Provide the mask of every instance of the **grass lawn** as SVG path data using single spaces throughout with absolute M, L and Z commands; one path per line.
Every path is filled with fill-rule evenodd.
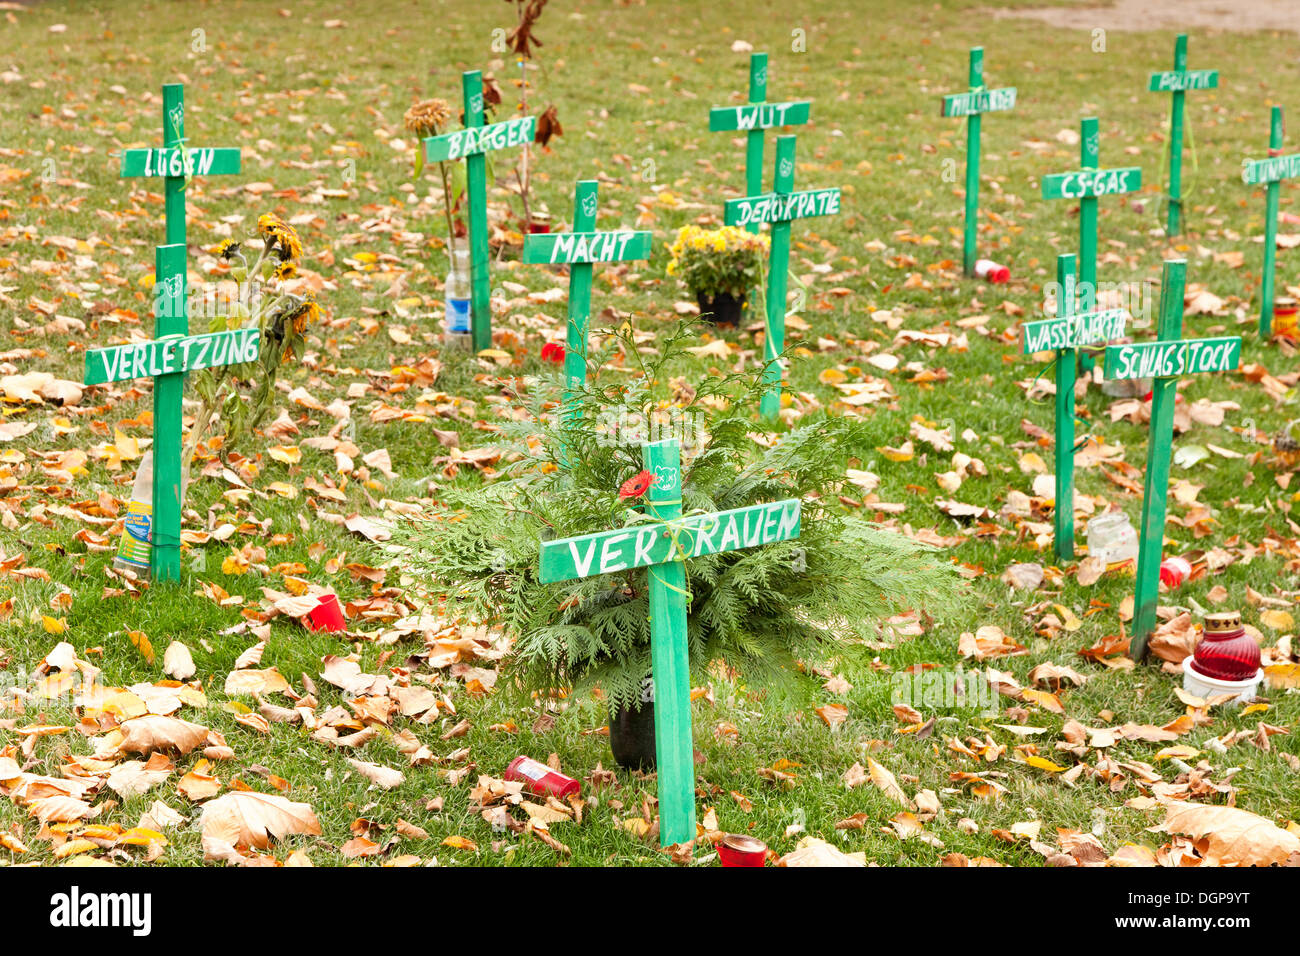
M 715 223 L 743 185 L 743 145 L 730 134 L 707 132 L 708 107 L 741 103 L 749 65 L 736 40 L 770 52 L 769 100 L 813 99 L 813 123 L 799 132 L 796 188 L 842 187 L 843 213 L 794 224 L 791 421 L 848 413 L 870 416 L 877 442 L 845 465 L 879 474 L 874 500 L 850 483 L 826 493 L 896 529 L 935 540 L 971 581 L 970 608 L 960 618 L 900 623 L 882 634 L 871 668 L 840 673 L 853 687 L 782 694 L 697 672 L 694 713 L 700 812 L 785 854 L 808 834 L 887 865 L 935 865 L 952 853 L 1039 866 L 1061 829 L 1091 832 L 1109 855 L 1128 842 L 1161 848 L 1159 789 L 1248 810 L 1280 824 L 1300 817 L 1300 697 L 1278 688 L 1249 712 L 1218 709 L 1170 742 L 1118 737 L 1108 748 L 1066 743 L 1067 727 L 1166 726 L 1188 712 L 1158 661 L 1131 669 L 1076 655 L 1121 630 L 1131 573 L 1080 584 L 1076 562 L 1052 563 L 1049 509 L 1015 514 L 1051 453 L 1052 398 L 1026 394 L 1044 365 L 1019 356 L 1018 322 L 1040 316 L 1057 253 L 1077 251 L 1077 205 L 1039 200 L 1039 177 L 1077 168 L 1079 119 L 1100 117 L 1102 165 L 1143 167 L 1143 191 L 1100 200 L 1100 281 L 1153 283 L 1166 257 L 1187 257 L 1189 281 L 1223 300 L 1185 318 L 1184 336 L 1243 335 L 1243 372 L 1185 378 L 1181 407 L 1196 410 L 1175 446 L 1216 446 L 1199 465 L 1174 468 L 1166 553 L 1216 549 L 1222 568 L 1162 597 L 1168 608 L 1237 608 L 1281 661 L 1295 630 L 1287 609 L 1300 591 L 1300 529 L 1290 515 L 1300 490 L 1269 448 L 1269 437 L 1299 414 L 1296 350 L 1255 335 L 1265 198 L 1240 180 L 1240 160 L 1265 155 L 1270 105 L 1300 81 L 1298 35 L 1193 33 L 1190 66 L 1219 69 L 1220 89 L 1187 94 L 1186 236 L 1166 242 L 1160 198 L 1170 97 L 1146 92 L 1147 73 L 1170 65 L 1172 32 L 1110 33 L 1100 53 L 1090 31 L 985 16 L 979 3 L 831 0 L 720 4 L 554 0 L 542 16 L 529 111 L 554 103 L 564 130 L 534 162 L 534 202 L 568 223 L 576 179 L 600 180 L 600 227 L 653 229 L 657 246 L 649 263 L 595 267 L 593 322 L 665 331 L 691 296 L 666 272 L 668 240 L 686 223 Z M 491 444 L 493 428 L 522 407 L 511 380 L 549 372 L 539 347 L 564 321 L 563 277 L 506 253 L 492 271 L 502 364 L 439 349 L 445 226 L 436 174 L 413 177 L 414 142 L 402 113 L 425 96 L 459 101 L 461 69 L 494 70 L 510 107 L 518 100 L 518 68 L 492 46 L 514 9 L 500 2 L 401 3 L 382 19 L 365 3 L 223 3 L 219 5 L 45 3 L 3 13 L 0 115 L 0 377 L 42 371 L 80 382 L 84 350 L 148 331 L 153 246 L 163 240 L 161 184 L 119 178 L 119 149 L 161 145 L 161 83 L 185 82 L 189 144 L 242 148 L 244 172 L 188 185 L 191 282 L 216 280 L 215 243 L 251 234 L 260 213 L 274 212 L 297 226 L 326 316 L 280 384 L 284 426 L 242 443 L 226 469 L 210 463 L 188 490 L 186 531 L 212 536 L 185 549 L 182 583 L 133 595 L 106 573 L 138 452 L 150 442 L 148 386 L 89 390 L 76 408 L 5 399 L 0 440 L 0 655 L 20 695 L 0 722 L 0 742 L 28 773 L 60 778 L 97 741 L 74 730 L 29 738 L 20 729 L 78 724 L 69 700 L 32 697 L 33 668 L 64 639 L 114 687 L 162 681 L 162 652 L 175 639 L 190 647 L 208 706 L 177 713 L 222 734 L 235 755 L 210 766 L 226 794 L 237 783 L 311 804 L 323 832 L 276 841 L 268 853 L 339 865 L 356 835 L 381 845 L 361 863 L 672 865 L 635 830 L 654 780 L 623 772 L 598 789 L 588 777 L 612 765 L 600 702 L 581 697 L 545 715 L 499 688 L 476 696 L 471 677 L 411 659 L 426 642 L 393 622 L 431 609 L 402 556 L 401 515 L 430 506 L 445 487 L 490 476 L 445 447 L 454 431 L 462 451 Z M 295 576 L 332 587 L 358 610 L 347 639 L 311 633 L 288 617 L 270 619 L 260 668 L 276 667 L 300 694 L 314 680 L 320 713 L 349 699 L 321 677 L 325 655 L 352 656 L 366 674 L 405 668 L 445 700 L 436 720 L 393 719 L 359 748 L 327 746 L 298 724 L 249 725 L 250 698 L 225 695 L 225 679 L 265 623 L 264 588 L 288 591 Z M 516 754 L 557 758 L 591 797 L 582 822 L 551 825 L 571 856 L 527 835 L 493 830 L 469 799 L 479 773 L 498 777 Z M 965 122 L 938 116 L 940 95 L 965 90 L 967 48 L 983 44 L 987 86 L 1017 86 L 1017 108 L 984 119 L 981 249 L 1012 269 L 1011 283 L 996 287 L 960 277 Z M 1032 688 L 1031 669 L 1048 662 L 1076 669 L 1084 686 L 980 707 L 918 700 L 919 727 L 891 709 L 896 674 L 923 662 L 945 672 L 993 666 Z M 1078 410 L 1108 455 L 1077 470 L 1077 487 L 1091 508 L 1119 504 L 1137 524 L 1147 428 L 1093 385 Z M 201 864 L 200 806 L 176 790 L 203 755 L 195 750 L 159 786 L 125 799 L 106 787 L 87 795 L 100 823 L 132 827 L 159 798 L 184 816 L 157 862 Z M 0 826 L 28 852 L 0 851 L 14 861 L 51 863 L 86 821 L 48 831 L 16 801 L 0 800 Z M 939 806 L 914 836 L 898 802 L 877 785 L 845 786 L 844 774 L 870 758 L 893 773 L 908 797 L 931 790 Z M 728 358 L 686 356 L 676 371 L 690 380 L 756 361 L 754 337 L 727 331 Z M 1028 652 L 980 661 L 959 656 L 960 635 L 994 624 Z M 834 382 L 885 381 L 895 398 L 851 411 Z M 949 492 L 938 483 L 958 451 L 987 466 Z M 1017 562 L 1048 569 L 1040 588 L 1014 591 L 1000 577 Z M 392 524 L 394 540 L 376 543 L 342 525 L 354 513 Z M 404 783 L 380 790 L 348 758 L 404 770 Z M 516 150 L 498 158 L 493 211 L 519 207 L 505 187 Z M 993 511 L 979 522 L 951 517 L 937 503 L 948 498 Z M 1295 252 L 1279 252 L 1279 285 L 1297 282 Z M 83 856 L 141 860 L 145 851 L 92 847 Z M 849 717 L 832 730 L 816 710 L 842 702 Z M 412 734 L 433 756 L 413 767 L 403 747 Z M 442 364 L 436 380 L 407 371 L 433 355 Z M 149 664 L 129 634 L 143 631 L 157 654 Z M 339 457 L 324 440 L 333 434 L 357 446 Z M 1296 210 L 1296 189 L 1283 184 L 1281 210 Z M 386 448 L 392 471 L 362 460 Z M 946 429 L 955 448 L 924 439 Z M 896 356 L 889 372 L 867 360 Z

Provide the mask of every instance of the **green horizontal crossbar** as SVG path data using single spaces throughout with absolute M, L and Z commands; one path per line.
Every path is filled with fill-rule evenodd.
M 720 131 L 768 129 L 786 126 L 808 124 L 810 117 L 810 100 L 775 103 L 758 103 L 734 107 L 713 107 L 709 114 L 709 131 Z
M 182 177 L 237 174 L 241 172 L 241 154 L 239 148 L 204 148 L 162 147 L 123 150 L 121 177 Z
M 975 114 L 1013 109 L 1016 103 L 1017 88 L 1012 87 L 992 90 L 973 91 L 948 95 L 942 99 L 942 117 L 963 117 Z
M 85 356 L 85 385 L 95 385 L 137 378 L 167 375 L 226 365 L 240 364 L 257 360 L 260 350 L 260 329 L 254 327 L 190 336 L 169 336 L 141 342 L 88 351 Z
M 725 225 L 745 226 L 753 223 L 768 223 L 787 222 L 795 219 L 838 214 L 840 210 L 841 194 L 839 187 L 786 193 L 771 193 L 728 200 L 725 205 Z
M 1133 192 L 1141 188 L 1141 170 L 1138 166 L 1125 168 L 1082 170 L 1044 176 L 1042 180 L 1042 199 L 1075 199 Z
M 544 234 L 531 234 L 524 239 L 523 262 L 527 264 L 568 263 L 589 263 L 649 259 L 652 247 L 652 234 L 646 231 L 616 230 L 601 232 L 579 232 Z
M 536 116 L 514 118 L 484 126 L 466 128 L 424 139 L 425 161 L 430 162 L 459 159 L 468 156 L 521 145 L 534 141 L 536 126 Z
M 1029 355 L 1044 351 L 1097 345 L 1123 336 L 1126 322 L 1132 317 L 1126 309 L 1116 308 L 1028 322 L 1022 324 L 1023 338 L 1023 354 Z
M 800 532 L 801 502 L 797 499 L 788 499 L 709 514 L 688 516 L 673 524 L 654 522 L 541 543 L 540 578 L 543 583 L 552 583 L 660 564 L 673 560 L 731 551 L 797 538 Z
M 1194 373 L 1227 371 L 1237 368 L 1241 355 L 1241 337 L 1232 336 L 1164 342 L 1160 341 L 1108 346 L 1105 358 L 1105 378 L 1112 379 L 1162 378 Z

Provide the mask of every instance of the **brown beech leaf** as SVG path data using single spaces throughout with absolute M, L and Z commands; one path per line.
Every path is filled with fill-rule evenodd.
M 161 750 L 176 750 L 184 754 L 205 743 L 209 732 L 207 728 L 175 717 L 148 715 L 126 720 L 120 727 L 124 739 L 118 747 L 122 752 L 148 754 Z
M 272 838 L 279 839 L 291 834 L 322 835 L 321 825 L 309 804 L 291 801 L 281 796 L 248 790 L 230 792 L 207 803 L 204 807 L 200 822 L 204 840 L 211 839 L 237 847 L 269 848 Z
M 898 784 L 896 779 L 892 772 L 872 758 L 868 757 L 868 769 L 872 782 L 888 796 L 906 808 L 911 809 L 914 805 Z
M 1163 827 L 1167 832 L 1184 834 L 1206 842 L 1204 856 L 1206 864 L 1220 866 L 1259 866 L 1284 865 L 1293 853 L 1300 853 L 1300 836 L 1275 825 L 1272 821 L 1248 811 L 1232 807 L 1188 803 L 1169 806 Z
M 380 765 L 366 762 L 352 758 L 348 758 L 348 762 L 361 774 L 381 789 L 390 789 L 404 783 L 405 777 L 402 772 Z

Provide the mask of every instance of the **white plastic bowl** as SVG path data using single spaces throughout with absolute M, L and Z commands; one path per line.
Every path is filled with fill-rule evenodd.
M 1262 668 L 1258 670 L 1254 677 L 1240 681 L 1230 681 L 1214 678 L 1203 674 L 1195 668 L 1193 658 L 1189 656 L 1183 663 L 1183 686 L 1188 693 L 1204 698 L 1230 693 L 1235 695 L 1235 699 L 1228 703 L 1235 705 L 1247 702 L 1255 697 L 1264 675 Z

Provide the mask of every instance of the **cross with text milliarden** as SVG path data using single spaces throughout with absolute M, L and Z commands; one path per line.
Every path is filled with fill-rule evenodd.
M 983 78 L 983 47 L 974 47 L 970 49 L 969 70 L 969 92 L 944 96 L 942 103 L 942 116 L 947 117 L 967 117 L 965 212 L 965 223 L 963 249 L 963 269 L 967 276 L 973 275 L 977 256 L 977 240 L 981 123 L 981 113 L 1009 110 L 1015 107 L 1017 91 L 1015 87 L 985 90 Z

